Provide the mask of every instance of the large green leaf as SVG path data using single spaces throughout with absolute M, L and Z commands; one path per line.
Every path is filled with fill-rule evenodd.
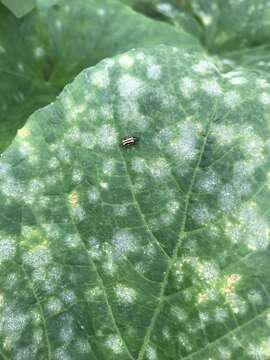
M 270 283 L 269 214 L 270 186 L 269 127 L 270 80 L 244 70 L 221 75 L 210 61 L 197 54 L 193 56 L 176 48 L 163 46 L 133 51 L 104 61 L 80 74 L 71 85 L 66 87 L 55 103 L 34 113 L 3 155 L 0 164 L 0 265 L 0 358 L 17 360 L 122 359 L 138 360 L 215 359 L 249 360 L 269 358 L 270 313 L 269 304 Z M 119 143 L 125 136 L 138 136 L 138 145 L 128 149 L 122 148 Z
M 56 6 L 33 12 L 20 20 L 15 18 L 4 6 L 0 5 L 0 71 L 1 75 L 0 92 L 0 105 L 1 109 L 0 124 L 0 152 L 9 144 L 18 129 L 22 126 L 29 115 L 35 110 L 51 102 L 60 91 L 66 83 L 70 82 L 82 69 L 96 63 L 105 57 L 109 57 L 135 47 L 146 46 L 162 43 L 192 49 L 200 49 L 198 42 L 189 35 L 183 32 L 177 31 L 168 25 L 156 22 L 132 11 L 126 6 L 110 0 L 100 0 L 98 7 L 95 0 L 79 0 L 75 2 L 71 0 L 60 0 Z
M 11 11 L 18 17 L 21 17 L 25 15 L 30 12 L 34 8 L 36 4 L 35 0 L 1 0 L 2 3 Z

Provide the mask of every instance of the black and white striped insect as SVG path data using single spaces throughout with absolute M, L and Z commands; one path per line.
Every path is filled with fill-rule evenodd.
M 137 144 L 138 142 L 138 138 L 136 137 L 131 136 L 124 138 L 121 142 L 121 146 L 124 148 L 128 148 Z

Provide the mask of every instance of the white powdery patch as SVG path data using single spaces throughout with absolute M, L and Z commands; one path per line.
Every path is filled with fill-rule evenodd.
M 201 176 L 197 183 L 198 189 L 202 192 L 210 193 L 214 193 L 217 189 L 219 184 L 220 184 L 220 180 L 218 176 L 215 172 L 210 170 L 206 173 L 202 175 Z
M 112 174 L 114 170 L 115 164 L 115 160 L 113 159 L 107 159 L 109 160 L 105 160 L 103 163 L 102 169 L 104 174 L 108 176 L 112 175 Z
M 1 314 L 0 323 L 0 333 L 4 334 L 11 337 L 11 339 L 15 340 L 20 334 L 29 322 L 30 318 L 27 314 L 20 312 L 12 306 L 6 306 Z
M 211 283 L 216 281 L 218 279 L 219 275 L 219 269 L 217 265 L 213 262 L 208 261 L 208 262 L 199 263 L 197 268 L 199 276 L 201 279 L 202 280 L 208 282 L 206 283 Z
M 80 237 L 76 234 L 71 234 L 67 235 L 64 239 L 64 241 L 63 241 L 66 246 L 70 248 L 75 248 L 79 246 L 81 242 Z
M 119 284 L 114 287 L 114 289 L 115 293 L 118 300 L 118 301 L 124 305 L 128 305 L 132 304 L 136 300 L 136 296 L 137 296 L 136 292 L 134 289 L 121 284 Z
M 265 93 L 263 93 L 259 96 L 259 100 L 263 105 L 268 106 L 270 103 L 270 96 L 269 94 L 264 92 Z
M 114 146 L 117 142 L 117 133 L 114 127 L 108 124 L 109 125 L 103 125 L 97 129 L 96 134 L 96 141 L 97 145 L 101 147 L 103 149 L 108 149 Z
M 105 344 L 105 346 L 109 349 L 115 354 L 119 354 L 123 352 L 124 348 L 123 342 L 122 341 L 119 337 L 118 335 L 111 335 L 106 339 Z
M 158 80 L 161 76 L 161 67 L 159 65 L 155 64 L 149 64 L 147 68 L 147 76 L 149 79 Z
M 197 223 L 202 225 L 206 223 L 212 219 L 212 215 L 210 213 L 208 208 L 204 205 L 198 205 L 197 207 L 193 209 L 191 216 L 192 216 L 193 220 L 195 220 Z
M 136 237 L 129 231 L 127 230 L 121 230 L 117 232 L 113 235 L 112 241 L 112 245 L 116 256 L 123 256 L 131 252 L 136 250 L 138 245 L 138 241 Z
M 160 158 L 156 160 L 153 160 L 148 166 L 150 173 L 154 178 L 158 179 L 162 179 L 170 175 L 170 167 L 165 158 Z
M 190 161 L 194 159 L 198 153 L 197 144 L 197 136 L 200 131 L 196 123 L 191 121 L 187 120 L 182 123 L 178 124 L 176 130 L 166 129 L 161 131 L 158 139 L 158 143 L 162 146 L 163 144 L 167 144 L 166 149 L 169 153 L 178 159 L 180 158 L 181 160 Z
M 118 89 L 121 97 L 130 98 L 128 97 L 134 98 L 140 95 L 142 95 L 144 89 L 144 85 L 143 81 L 133 76 L 127 74 L 123 75 L 122 75 L 118 82 Z
M 36 59 L 40 59 L 44 57 L 45 55 L 45 51 L 43 47 L 36 47 L 34 50 L 34 56 Z
M 16 244 L 15 240 L 11 239 L 3 239 L 5 240 L 0 240 L 0 266 L 2 262 L 7 261 L 13 259 L 16 253 Z
M 132 160 L 132 168 L 135 172 L 140 174 L 144 173 L 147 169 L 147 165 L 145 160 L 144 158 L 136 157 Z
M 201 60 L 200 62 L 192 66 L 193 71 L 201 75 L 206 75 L 213 71 L 214 70 L 218 72 L 218 70 L 214 64 L 206 60 Z
M 72 176 L 72 181 L 75 183 L 80 183 L 82 180 L 83 175 L 81 170 L 79 169 L 75 169 L 77 168 L 73 169 Z
M 97 238 L 93 237 L 91 237 L 88 239 L 89 249 L 88 253 L 92 258 L 96 259 L 100 259 L 102 257 L 103 253 L 103 252 Z
M 232 77 L 231 79 L 227 80 L 232 84 L 236 86 L 238 86 L 243 85 L 247 83 L 247 79 L 243 77 L 239 77 L 240 76 L 236 77 Z
M 214 320 L 219 323 L 225 322 L 227 320 L 228 316 L 228 312 L 224 309 L 220 307 L 219 307 L 215 309 L 214 314 Z
M 242 243 L 246 245 L 249 249 L 255 251 L 264 250 L 268 247 L 269 243 L 269 227 L 267 223 L 259 213 L 256 204 L 251 202 L 243 205 L 240 209 L 235 215 L 236 219 L 236 223 L 227 223 L 226 228 L 226 233 L 233 243 Z
M 224 103 L 226 107 L 232 108 L 238 105 L 241 99 L 240 95 L 235 91 L 228 91 L 224 96 Z
M 174 17 L 176 12 L 175 11 L 171 4 L 166 2 L 158 4 L 157 5 L 157 9 L 163 14 L 169 17 Z
M 121 67 L 126 68 L 124 69 L 128 69 L 134 65 L 134 60 L 131 56 L 127 54 L 123 54 L 123 55 L 119 57 L 118 61 Z
M 90 77 L 91 81 L 92 84 L 100 88 L 107 88 L 110 84 L 110 80 L 109 73 L 107 69 L 101 69 L 103 70 L 96 71 L 92 73 Z
M 62 304 L 61 300 L 55 297 L 51 297 L 53 298 L 50 298 L 46 305 L 46 307 L 49 313 L 52 314 L 56 314 L 60 312 L 62 308 L 63 304 Z
M 261 88 L 268 88 L 270 87 L 270 83 L 265 79 L 256 79 L 256 85 Z
M 236 200 L 237 200 L 235 191 L 232 185 L 228 184 L 227 184 L 223 186 L 222 187 L 218 195 L 218 198 L 219 204 L 221 208 L 224 212 L 228 212 L 230 211 L 236 206 L 237 202 Z
M 76 296 L 74 292 L 75 291 L 69 290 L 71 289 L 67 289 L 63 291 L 62 290 L 61 297 L 65 304 L 69 304 L 67 305 L 74 304 L 76 301 Z
M 121 119 L 121 123 L 125 124 L 130 123 L 134 126 L 140 130 L 145 130 L 149 125 L 149 121 L 150 119 L 139 111 L 139 105 L 135 98 L 128 98 L 130 99 L 125 99 L 125 101 L 120 101 L 119 104 L 118 109 L 119 115 Z
M 197 85 L 193 79 L 186 77 L 182 79 L 180 83 L 180 89 L 182 93 L 185 97 L 190 97 L 197 89 Z
M 30 251 L 26 252 L 22 255 L 23 263 L 34 268 L 43 266 L 48 265 L 51 261 L 52 263 L 52 257 L 49 249 L 45 247 L 40 246 L 33 249 L 30 249 Z
M 98 189 L 94 186 L 92 186 L 87 192 L 87 197 L 90 204 L 92 204 L 97 203 L 100 197 L 100 193 Z
M 219 145 L 226 146 L 228 146 L 232 144 L 239 135 L 236 128 L 234 126 L 219 124 L 214 124 L 212 128 L 212 133 L 213 135 L 216 139 Z
M 146 350 L 146 356 L 148 360 L 157 360 L 157 353 L 156 349 L 152 346 L 148 346 Z
M 208 95 L 213 96 L 218 96 L 222 94 L 222 90 L 220 86 L 217 82 L 216 80 L 204 80 L 201 87 Z
M 96 139 L 95 138 L 93 134 L 87 133 L 82 133 L 80 137 L 80 142 L 82 146 L 88 149 L 92 149 L 94 148 Z

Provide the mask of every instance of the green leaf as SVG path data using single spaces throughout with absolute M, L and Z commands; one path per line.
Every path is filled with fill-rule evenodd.
M 68 85 L 54 103 L 34 113 L 3 155 L 0 164 L 0 265 L 1 294 L 0 299 L 0 351 L 2 359 L 27 360 L 77 359 L 110 360 L 232 359 L 238 360 L 267 359 L 269 355 L 270 308 L 269 191 L 269 131 L 270 79 L 244 70 L 221 74 L 207 58 L 171 47 L 162 46 L 135 50 L 105 61 L 82 72 L 72 84 Z M 127 136 L 137 136 L 138 144 L 128 149 L 121 147 L 120 141 Z
M 79 0 L 75 2 L 71 0 L 62 0 L 55 6 L 32 13 L 19 20 L 10 14 L 4 7 L 0 5 L 0 70 L 1 74 L 0 93 L 0 106 L 1 110 L 0 125 L 0 151 L 7 147 L 17 131 L 33 111 L 51 102 L 64 86 L 69 82 L 84 68 L 95 64 L 102 59 L 122 52 L 137 47 L 161 44 L 180 46 L 192 50 L 201 50 L 197 41 L 184 32 L 177 31 L 168 25 L 157 22 L 135 13 L 123 5 L 113 1 L 107 0 L 99 1 L 98 8 L 95 0 Z
M 205 43 L 211 52 L 220 52 L 243 49 L 247 47 L 252 47 L 269 42 L 270 30 L 270 8 L 268 0 L 258 0 L 255 2 L 252 0 L 232 1 L 226 2 L 222 0 L 192 0 L 191 4 L 194 14 L 198 17 L 205 28 Z
M 35 6 L 36 5 L 35 0 L 1 0 L 1 1 L 13 14 L 19 18 L 22 17 L 31 11 Z

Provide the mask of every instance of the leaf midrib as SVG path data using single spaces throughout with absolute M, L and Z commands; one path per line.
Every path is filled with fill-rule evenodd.
M 159 299 L 160 299 L 159 303 L 154 312 L 149 326 L 146 333 L 141 347 L 138 354 L 137 360 L 143 360 L 145 353 L 151 337 L 151 335 L 163 306 L 165 298 L 165 292 L 168 282 L 171 269 L 177 257 L 183 235 L 185 234 L 185 230 L 188 210 L 193 187 L 195 182 L 196 178 L 202 159 L 204 153 L 208 138 L 210 133 L 211 127 L 214 117 L 212 117 L 208 123 L 207 127 L 207 131 L 200 151 L 196 165 L 194 169 L 188 190 L 186 196 L 185 201 L 185 205 L 183 215 L 183 219 L 181 225 L 177 243 L 174 249 L 173 255 L 168 263 L 168 265 L 161 288 Z

